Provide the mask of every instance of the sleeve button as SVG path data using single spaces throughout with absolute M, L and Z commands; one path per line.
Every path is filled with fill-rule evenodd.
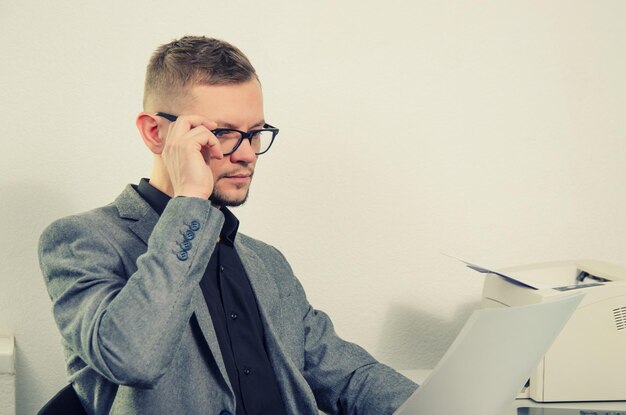
M 185 251 L 181 251 L 177 253 L 177 258 L 181 261 L 186 261 L 188 258 L 188 253 Z
M 183 233 L 184 238 L 189 241 L 194 239 L 195 235 L 195 234 L 192 230 L 188 230 Z
M 192 247 L 192 243 L 188 240 L 184 240 L 180 245 L 181 249 L 184 251 L 189 251 Z
M 189 228 L 193 231 L 198 231 L 200 228 L 200 223 L 198 221 L 194 220 L 190 223 Z

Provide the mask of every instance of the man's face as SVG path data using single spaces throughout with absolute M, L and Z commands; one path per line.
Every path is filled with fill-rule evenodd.
M 212 86 L 200 85 L 192 87 L 190 95 L 184 110 L 184 114 L 195 114 L 204 116 L 218 124 L 218 128 L 231 128 L 246 132 L 255 129 L 263 128 L 265 123 L 263 108 L 262 91 L 258 81 L 254 79 L 244 83 L 227 85 L 216 85 Z M 209 166 L 213 174 L 214 188 L 210 199 L 217 206 L 237 206 L 244 203 L 248 194 L 257 158 L 248 140 L 243 140 L 238 149 L 233 153 L 221 159 L 210 159 Z

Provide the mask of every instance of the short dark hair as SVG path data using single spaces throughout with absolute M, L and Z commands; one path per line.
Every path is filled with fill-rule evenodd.
M 203 36 L 186 36 L 160 46 L 152 55 L 147 67 L 145 83 L 143 104 L 145 109 L 151 105 L 165 105 L 180 98 L 194 85 L 221 85 L 242 83 L 258 77 L 254 68 L 246 56 L 236 47 L 224 41 Z M 164 111 L 170 109 L 161 107 L 157 110 Z

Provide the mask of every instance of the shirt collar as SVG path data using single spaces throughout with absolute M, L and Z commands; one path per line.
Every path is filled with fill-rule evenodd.
M 162 192 L 150 184 L 148 179 L 142 178 L 136 188 L 136 189 L 139 194 L 152 208 L 159 216 L 162 214 L 171 198 L 166 194 Z M 219 210 L 223 213 L 225 220 L 224 224 L 220 233 L 220 240 L 230 245 L 233 245 L 238 230 L 239 222 L 233 213 L 227 207 L 223 207 Z
M 149 183 L 148 179 L 142 178 L 139 183 L 136 190 L 139 194 L 152 208 L 159 216 L 162 214 L 171 198 L 166 194 L 162 192 L 153 186 Z
M 222 207 L 221 210 L 225 218 L 225 221 L 220 234 L 220 239 L 225 242 L 229 245 L 234 245 L 235 238 L 237 234 L 238 230 L 239 222 L 233 213 L 226 207 Z

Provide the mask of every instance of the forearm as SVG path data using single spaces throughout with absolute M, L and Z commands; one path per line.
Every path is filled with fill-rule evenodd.
M 376 363 L 364 366 L 354 371 L 350 378 L 345 390 L 339 400 L 342 414 L 356 414 L 360 415 L 375 414 L 392 414 L 414 393 L 418 385 L 386 365 L 376 362 Z
M 42 266 L 54 304 L 54 314 L 64 339 L 92 367 L 113 382 L 148 387 L 152 386 L 167 369 L 192 313 L 190 303 L 192 295 L 202 277 L 218 236 L 223 220 L 221 213 L 209 207 L 209 202 L 197 199 L 175 198 L 168 205 L 149 238 L 147 250 L 137 259 L 135 272 L 128 277 L 121 264 L 120 255 L 107 238 L 106 231 L 99 235 L 92 232 L 76 231 L 75 240 L 68 241 L 69 249 L 42 249 Z M 201 227 L 195 234 L 186 261 L 177 257 L 185 230 L 194 219 Z M 61 241 L 46 241 L 50 244 Z
M 305 318 L 309 329 L 305 345 L 306 360 L 315 363 L 307 366 L 305 377 L 314 391 L 320 407 L 329 413 L 362 415 L 375 414 L 392 414 L 416 389 L 417 385 L 391 368 L 380 363 L 361 347 L 340 338 L 335 332 L 329 318 L 325 313 L 311 308 Z

